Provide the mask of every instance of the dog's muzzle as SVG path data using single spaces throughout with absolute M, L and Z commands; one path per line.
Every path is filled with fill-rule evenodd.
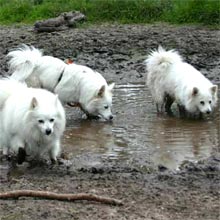
M 112 119 L 114 118 L 112 114 L 110 117 L 109 115 L 109 120 L 114 120 Z
M 45 135 L 49 135 L 53 132 L 52 131 L 51 129 L 46 129 L 45 133 L 47 134 Z
M 210 114 L 211 112 L 212 111 L 208 110 L 207 109 L 206 114 Z
M 100 118 L 102 118 L 107 121 L 112 121 L 114 117 L 112 116 L 114 115 L 111 115 L 107 117 L 100 116 Z

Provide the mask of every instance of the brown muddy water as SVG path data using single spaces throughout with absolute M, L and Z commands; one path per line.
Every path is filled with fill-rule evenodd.
M 75 116 L 71 116 L 72 112 L 71 108 L 67 110 L 68 123 L 63 142 L 64 149 L 70 159 L 85 153 L 98 154 L 103 158 L 107 158 L 111 160 L 123 160 L 128 163 L 135 160 L 144 160 L 152 162 L 157 166 L 163 166 L 172 170 L 176 170 L 186 161 L 196 162 L 207 158 L 215 153 L 217 148 L 220 144 L 220 113 L 219 108 L 212 117 L 199 120 L 182 119 L 177 117 L 172 117 L 165 115 L 157 115 L 155 106 L 152 102 L 151 96 L 149 91 L 144 84 L 124 84 L 122 85 L 117 85 L 114 92 L 113 103 L 113 112 L 115 117 L 112 123 L 97 121 L 83 120 L 79 117 L 77 120 Z M 94 165 L 100 161 L 93 161 Z

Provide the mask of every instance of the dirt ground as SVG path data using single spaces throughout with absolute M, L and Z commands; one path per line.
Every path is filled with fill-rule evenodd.
M 15 166 L 10 162 L 0 161 L 0 192 L 17 189 L 34 189 L 68 193 L 87 192 L 123 200 L 124 206 L 112 206 L 89 202 L 76 202 L 72 203 L 24 198 L 16 200 L 0 201 L 0 220 L 47 219 L 69 219 L 96 220 L 113 219 L 122 220 L 126 219 L 133 220 L 145 219 L 162 220 L 172 219 L 179 220 L 216 220 L 220 218 L 220 146 L 218 146 L 209 158 L 195 163 L 186 160 L 178 170 L 170 170 L 162 166 L 156 166 L 148 161 L 142 166 L 134 161 L 123 161 L 113 160 L 84 152 L 79 156 L 72 158 L 62 164 L 52 166 L 48 163 L 31 164 L 25 163 L 21 166 Z M 220 83 L 220 31 L 201 27 L 193 27 L 185 26 L 177 27 L 164 24 L 155 25 L 111 25 L 97 26 L 81 29 L 71 29 L 60 32 L 46 33 L 34 33 L 31 27 L 0 27 L 0 72 L 4 75 L 8 74 L 6 54 L 11 49 L 22 43 L 30 44 L 43 49 L 47 55 L 52 55 L 62 59 L 71 58 L 78 63 L 86 65 L 101 72 L 109 82 L 113 81 L 119 84 L 130 83 L 143 83 L 145 70 L 143 62 L 148 52 L 160 44 L 167 48 L 176 48 L 186 59 L 190 63 L 203 72 L 213 82 Z M 100 161 L 100 163 L 93 163 L 93 161 Z M 220 144 L 220 133 L 218 143 Z

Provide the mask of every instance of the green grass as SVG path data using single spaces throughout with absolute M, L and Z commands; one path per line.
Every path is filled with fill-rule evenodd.
M 27 23 L 31 24 L 38 20 L 46 19 L 57 16 L 64 11 L 79 10 L 87 16 L 87 23 L 102 23 L 106 22 L 113 23 L 115 22 L 124 24 L 127 23 L 142 23 L 163 22 L 167 22 L 176 24 L 195 23 L 205 25 L 214 25 L 216 26 L 220 24 L 220 0 L 0 0 L 0 24 L 12 24 Z
M 174 23 L 200 23 L 206 25 L 219 25 L 220 23 L 220 1 L 218 0 L 185 0 L 181 1 L 177 0 L 173 0 L 173 5 L 172 10 L 166 14 L 166 16 L 165 20 Z

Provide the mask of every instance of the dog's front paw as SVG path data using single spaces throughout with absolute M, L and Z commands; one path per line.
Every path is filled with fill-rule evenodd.
M 25 160 L 27 154 L 26 153 L 25 149 L 20 147 L 18 150 L 17 158 L 17 162 L 18 164 L 22 164 Z
M 83 114 L 82 117 L 82 119 L 87 119 L 88 118 L 87 114 Z
M 52 165 L 56 165 L 57 163 L 57 159 L 53 158 L 51 158 L 51 163 Z
M 82 117 L 82 119 L 87 119 L 92 120 L 96 119 L 94 120 L 98 120 L 101 118 L 98 116 L 93 115 L 83 114 Z

